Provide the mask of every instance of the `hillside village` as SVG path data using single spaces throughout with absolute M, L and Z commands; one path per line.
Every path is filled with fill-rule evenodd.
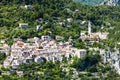
M 119 24 L 120 26 L 119 20 L 120 22 L 119 15 L 120 17 L 119 11 L 119 7 L 117 1 L 113 0 L 109 0 L 108 3 L 104 2 L 99 5 L 95 6 L 89 6 L 80 4 L 82 3 L 73 2 L 73 0 L 34 0 L 36 1 L 30 0 L 24 0 L 22 1 L 18 0 L 14 0 L 8 1 L 2 0 L 0 3 L 0 43 L 0 80 L 57 80 L 55 79 L 62 80 L 116 80 L 120 80 L 120 36 L 119 38 L 120 31 Z M 111 6 L 102 6 L 105 4 L 109 5 Z
M 26 40 L 29 42 L 27 43 L 25 43 L 21 41 L 18 41 L 11 46 L 11 49 L 7 48 L 11 51 L 10 54 L 11 52 L 10 56 L 7 57 L 4 62 L 4 67 L 7 68 L 11 66 L 13 67 L 11 68 L 17 68 L 17 66 L 19 66 L 21 64 L 25 64 L 33 62 L 39 63 L 44 60 L 50 61 L 54 61 L 52 62 L 59 60 L 57 61 L 62 61 L 63 59 L 63 57 L 61 56 L 65 55 L 65 57 L 69 58 L 69 56 L 75 57 L 73 56 L 78 56 L 78 58 L 81 58 L 85 56 L 86 54 L 86 50 L 82 49 L 78 49 L 74 47 L 72 47 L 71 43 L 67 42 L 60 42 L 58 43 L 49 36 L 42 36 L 41 39 L 37 38 L 37 37 Z
M 115 49 L 115 52 L 111 52 L 109 48 L 106 50 L 107 49 L 103 49 L 96 47 L 89 47 L 89 50 L 85 49 L 79 49 L 74 47 L 72 42 L 71 41 L 65 42 L 61 41 L 59 42 L 55 41 L 58 40 L 63 40 L 64 38 L 60 36 L 56 36 L 56 39 L 57 40 L 52 39 L 50 36 L 41 36 L 41 38 L 36 37 L 27 39 L 28 40 L 24 41 L 23 40 L 19 38 L 14 38 L 15 42 L 10 47 L 8 44 L 4 44 L 4 41 L 2 41 L 3 43 L 0 48 L 0 52 L 8 56 L 7 57 L 6 59 L 5 59 L 3 64 L 4 68 L 9 68 L 16 69 L 22 64 L 29 64 L 34 62 L 38 64 L 45 61 L 51 61 L 53 62 L 60 61 L 60 62 L 64 60 L 64 57 L 68 58 L 67 59 L 76 57 L 77 56 L 79 58 L 84 58 L 88 53 L 86 52 L 91 51 L 92 51 L 94 55 L 95 52 L 96 54 L 96 50 L 100 54 L 102 58 L 102 62 L 105 63 L 110 63 L 113 68 L 117 70 L 117 73 L 119 73 L 120 69 L 120 58 L 119 60 L 120 49 Z M 102 40 L 107 39 L 107 37 L 108 33 L 106 32 L 103 33 L 101 32 L 92 33 L 92 30 L 90 22 L 88 22 L 88 31 L 84 31 L 84 32 L 88 32 L 88 34 L 86 34 L 82 32 L 80 38 L 82 39 L 83 43 L 87 41 L 88 43 L 88 41 L 93 44 L 96 42 L 98 43 Z M 19 75 L 23 75 L 23 72 L 19 71 L 18 72 Z M 9 72 L 7 73 L 2 73 L 5 74 L 10 74 Z M 23 24 L 22 26 L 26 26 L 26 23 L 25 25 Z

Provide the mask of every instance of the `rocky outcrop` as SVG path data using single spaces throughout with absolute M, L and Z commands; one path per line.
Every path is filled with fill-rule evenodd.
M 103 0 L 105 1 L 101 3 L 103 4 L 112 6 L 116 6 L 120 4 L 120 0 Z

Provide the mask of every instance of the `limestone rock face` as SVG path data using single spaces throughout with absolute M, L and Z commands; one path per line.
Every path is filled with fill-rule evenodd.
M 120 0 L 105 0 L 104 3 L 104 4 L 112 6 L 116 6 L 120 4 Z

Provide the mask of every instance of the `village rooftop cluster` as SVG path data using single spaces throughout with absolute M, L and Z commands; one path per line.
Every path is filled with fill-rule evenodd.
M 71 57 L 78 56 L 76 57 L 81 58 L 85 56 L 86 54 L 86 50 L 84 49 L 78 49 L 72 46 L 73 45 L 69 42 L 57 42 L 54 40 L 49 36 L 43 36 L 40 38 L 35 37 L 33 38 L 27 39 L 27 41 L 26 42 L 20 41 L 16 41 L 11 47 L 11 48 L 6 44 L 7 45 L 3 45 L 4 51 L 8 56 L 9 52 L 11 54 L 5 59 L 4 64 L 3 64 L 5 68 L 13 67 L 11 68 L 15 69 L 21 64 L 27 64 L 33 62 L 39 63 L 45 60 L 50 61 L 54 61 L 52 62 L 58 61 L 62 61 L 63 59 L 63 55 L 68 58 L 71 56 Z

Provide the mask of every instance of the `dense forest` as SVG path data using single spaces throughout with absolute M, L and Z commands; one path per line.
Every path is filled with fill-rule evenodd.
M 110 39 L 114 39 L 116 41 L 120 41 L 119 34 L 119 23 L 120 19 L 119 6 L 114 7 L 108 6 L 86 6 L 82 5 L 79 3 L 75 3 L 70 0 L 28 0 L 22 0 L 24 1 L 18 0 L 11 0 L 5 1 L 7 0 L 2 0 L 0 6 L 0 36 L 1 34 L 0 39 L 5 39 L 7 38 L 8 40 L 13 38 L 19 37 L 25 39 L 36 36 L 40 37 L 42 35 L 49 35 L 49 32 L 52 32 L 51 36 L 53 37 L 58 34 L 66 38 L 67 39 L 70 37 L 74 38 L 72 39 L 77 39 L 79 36 L 81 30 L 85 29 L 85 26 L 81 26 L 80 23 L 81 21 L 85 20 L 89 20 L 91 21 L 93 26 L 94 26 L 94 31 L 100 31 L 100 27 L 104 27 L 105 29 L 103 30 L 106 30 L 110 32 L 110 36 L 109 37 Z M 21 23 L 28 23 L 29 25 L 30 26 L 26 29 L 19 29 L 18 24 Z M 23 8 L 26 4 L 28 5 L 32 5 L 32 10 L 25 9 Z M 72 18 L 75 20 L 71 23 L 68 23 L 66 19 L 68 18 Z M 42 26 L 38 32 L 34 31 L 36 30 L 36 25 L 42 25 Z M 43 23 L 41 24 L 37 21 L 40 17 L 41 18 L 43 19 Z M 58 25 L 59 22 L 64 22 L 64 25 Z M 77 12 L 75 12 L 76 9 L 80 10 Z

